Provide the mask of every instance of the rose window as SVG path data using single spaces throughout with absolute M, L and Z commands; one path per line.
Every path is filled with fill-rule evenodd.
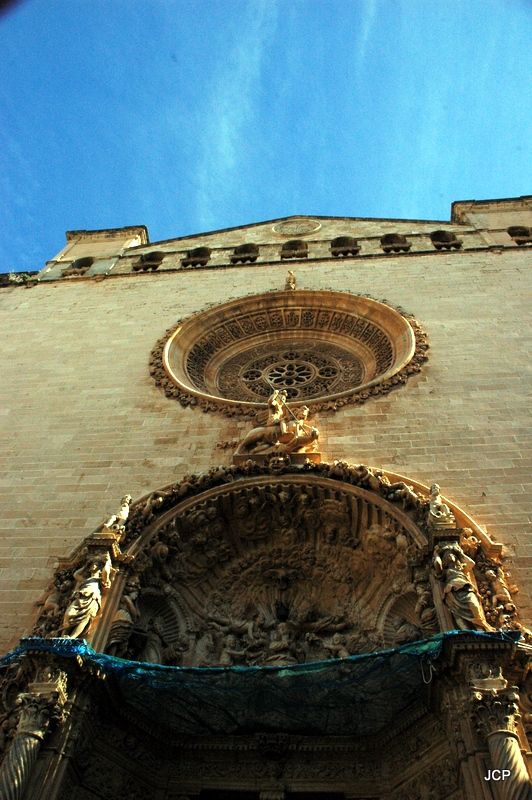
M 239 380 L 244 390 L 259 397 L 267 397 L 272 389 L 284 389 L 290 399 L 315 397 L 330 389 L 343 372 L 341 362 L 332 359 L 331 354 L 326 358 L 315 345 L 310 344 L 311 350 L 306 352 L 291 350 L 280 355 L 272 353 L 247 365 L 240 371 Z M 349 377 L 350 381 L 360 382 L 362 374 L 361 365 L 352 362 Z M 226 382 L 222 379 L 222 385 Z
M 398 373 L 414 357 L 416 341 L 412 327 L 400 313 L 386 305 L 365 297 L 330 291 L 291 290 L 245 297 L 210 309 L 183 321 L 165 343 L 163 357 L 164 370 L 175 389 L 167 388 L 167 393 L 185 402 L 191 396 L 215 406 L 237 404 L 250 413 L 266 406 L 266 402 L 273 389 L 285 390 L 292 401 L 312 404 L 316 400 L 341 398 L 374 386 Z

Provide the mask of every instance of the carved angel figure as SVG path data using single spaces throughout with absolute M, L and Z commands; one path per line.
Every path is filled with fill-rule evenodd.
M 435 527 L 454 527 L 455 519 L 448 505 L 444 503 L 440 493 L 440 489 L 438 484 L 433 484 L 430 489 L 429 502 L 429 523 Z
M 436 576 L 444 582 L 444 601 L 450 611 L 458 629 L 463 630 L 492 630 L 485 619 L 481 604 L 476 590 L 469 578 L 475 563 L 469 556 L 465 555 L 460 546 L 456 544 L 451 544 L 436 547 L 433 563 Z
M 128 494 L 122 498 L 120 510 L 115 514 L 110 517 L 108 521 L 104 524 L 104 528 L 115 532 L 121 534 L 121 541 L 125 534 L 125 526 L 129 515 L 130 505 L 132 501 L 132 497 Z
M 93 619 L 100 611 L 102 600 L 102 590 L 108 589 L 111 584 L 111 561 L 108 553 L 105 559 L 99 558 L 91 560 L 85 565 L 76 571 L 73 576 L 76 581 L 76 588 L 73 594 L 72 599 L 65 612 L 63 621 L 62 634 L 65 638 L 77 638 L 88 631 Z M 87 577 L 87 567 L 89 572 Z

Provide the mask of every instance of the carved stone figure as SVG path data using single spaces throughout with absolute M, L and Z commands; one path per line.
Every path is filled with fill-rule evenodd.
M 461 630 L 493 630 L 486 621 L 477 591 L 469 577 L 476 563 L 464 553 L 459 545 L 455 543 L 436 547 L 433 563 L 436 576 L 444 582 L 443 594 L 445 603 L 450 610 L 457 628 Z
M 62 634 L 65 638 L 76 638 L 88 632 L 93 619 L 100 612 L 102 600 L 102 591 L 110 588 L 111 582 L 111 562 L 109 554 L 104 558 L 95 558 L 75 572 L 73 576 L 77 584 L 71 601 L 65 612 L 63 621 Z
M 402 499 L 403 508 L 407 509 L 411 507 L 418 508 L 421 504 L 421 498 L 415 491 L 412 485 L 409 485 L 401 481 L 391 484 L 388 478 L 384 476 L 381 479 L 383 491 L 386 492 L 387 498 L 390 500 Z
M 415 584 L 415 590 L 417 595 L 417 599 L 414 611 L 416 615 L 420 620 L 422 629 L 427 635 L 431 635 L 437 631 L 437 617 L 432 592 L 429 588 L 428 584 L 419 582 Z
M 422 634 L 420 628 L 409 622 L 403 618 L 399 618 L 391 622 L 396 631 L 393 642 L 394 646 L 398 646 L 412 642 L 417 641 L 422 638 Z
M 164 502 L 165 498 L 172 494 L 169 492 L 157 491 L 150 494 L 142 508 L 140 516 L 144 524 L 148 524 L 153 518 L 155 513 L 161 506 Z
M 433 484 L 430 490 L 429 501 L 428 524 L 434 529 L 446 529 L 455 527 L 455 519 L 448 505 L 443 502 L 438 484 Z
M 285 284 L 285 290 L 295 290 L 296 288 L 296 279 L 294 274 L 292 270 L 289 270 L 288 273 Z
M 501 567 L 493 567 L 495 568 L 486 570 L 484 574 L 491 582 L 493 591 L 492 598 L 492 602 L 495 607 L 501 604 L 506 610 L 510 611 L 515 610 L 515 606 L 513 602 L 511 592 L 508 586 L 505 578 L 504 571 Z
M 244 438 L 235 452 L 235 456 L 259 454 L 272 454 L 283 455 L 298 452 L 302 452 L 317 444 L 319 433 L 318 429 L 307 424 L 307 420 L 309 413 L 308 407 L 304 406 L 293 412 L 286 404 L 287 395 L 286 391 L 274 390 L 268 400 L 268 416 L 265 426 L 253 428 Z
M 293 665 L 297 663 L 294 644 L 290 631 L 289 626 L 286 622 L 279 622 L 276 629 L 272 633 L 271 640 L 267 650 L 268 654 L 263 663 L 268 666 L 282 666 Z
M 144 647 L 138 660 L 148 663 L 161 664 L 165 663 L 165 651 L 167 647 L 167 642 L 165 641 L 159 620 L 155 618 L 151 618 L 148 622 L 146 629 L 143 631 L 144 635 Z
M 219 665 L 224 667 L 231 666 L 235 663 L 235 660 L 241 662 L 245 659 L 246 651 L 241 649 L 237 649 L 237 637 L 233 634 L 227 634 L 223 643 L 222 651 L 220 656 Z
M 391 530 L 375 522 L 367 531 L 364 544 L 364 552 L 378 569 L 385 570 L 389 568 L 393 564 L 394 571 L 403 569 L 407 567 L 406 551 L 408 547 L 408 542 L 406 538 L 403 534 L 398 534 Z
M 230 617 L 226 617 L 216 613 L 210 613 L 208 617 L 210 625 L 221 631 L 225 634 L 240 635 L 244 634 L 248 629 L 248 623 L 244 620 L 236 620 Z
M 474 559 L 478 553 L 481 543 L 477 536 L 475 536 L 470 528 L 463 528 L 460 538 L 460 545 L 465 554 Z
M 350 654 L 346 646 L 346 637 L 339 633 L 335 633 L 333 636 L 330 644 L 323 642 L 323 647 L 329 651 L 331 655 L 330 658 L 348 658 Z
M 104 529 L 110 530 L 120 535 L 119 541 L 123 541 L 125 534 L 125 527 L 129 514 L 132 497 L 128 494 L 122 498 L 120 510 L 116 514 L 112 515 L 104 525 Z
M 281 452 L 286 453 L 299 452 L 317 444 L 319 433 L 318 429 L 306 424 L 309 413 L 309 409 L 306 405 L 297 410 L 294 419 L 286 423 L 286 431 L 284 435 L 280 440 L 281 448 Z

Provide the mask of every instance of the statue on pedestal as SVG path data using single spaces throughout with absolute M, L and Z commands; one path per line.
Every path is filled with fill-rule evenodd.
M 265 426 L 255 427 L 247 433 L 235 452 L 235 456 L 248 455 L 284 455 L 297 452 L 303 452 L 316 446 L 320 430 L 307 424 L 309 409 L 305 405 L 293 412 L 286 403 L 287 395 L 285 391 L 275 389 L 268 399 L 268 415 Z
M 443 500 L 440 493 L 440 488 L 438 484 L 433 484 L 430 489 L 429 502 L 428 523 L 429 527 L 435 530 L 447 529 L 456 527 L 455 519 L 449 507 Z
M 437 578 L 443 581 L 444 585 L 443 594 L 445 603 L 449 609 L 456 625 L 459 630 L 471 630 L 488 631 L 492 629 L 486 621 L 477 591 L 470 579 L 470 574 L 475 564 L 473 560 L 463 552 L 462 548 L 455 542 L 436 547 L 433 563 L 435 573 Z
M 102 591 L 110 588 L 111 582 L 111 560 L 108 553 L 106 557 L 94 558 L 77 570 L 73 576 L 76 581 L 76 586 L 71 601 L 66 610 L 63 620 L 62 636 L 66 638 L 77 638 L 88 631 L 93 620 L 100 611 L 102 602 Z

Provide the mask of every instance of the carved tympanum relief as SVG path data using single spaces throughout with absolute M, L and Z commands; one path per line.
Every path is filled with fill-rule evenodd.
M 145 568 L 140 572 L 140 593 L 133 585 L 124 596 L 112 628 L 109 649 L 116 653 L 118 634 L 122 634 L 121 653 L 126 647 L 131 658 L 197 666 L 284 665 L 341 657 L 385 647 L 385 633 L 389 643 L 409 641 L 435 630 L 433 617 L 423 622 L 415 614 L 418 595 L 409 570 L 408 550 L 413 544 L 412 534 L 397 519 L 360 497 L 282 481 L 228 492 L 174 516 L 159 529 L 147 551 Z M 400 612 L 384 629 L 385 608 L 400 596 L 406 599 Z M 417 627 L 405 617 L 418 621 Z
M 295 279 L 290 274 L 285 291 L 252 296 L 211 308 L 179 322 L 155 347 L 151 360 L 151 373 L 168 397 L 174 397 L 184 405 L 199 405 L 204 411 L 221 410 L 228 414 L 244 414 L 255 416 L 264 408 L 272 387 L 287 391 L 288 400 L 309 402 L 315 410 L 333 409 L 351 402 L 362 403 L 371 395 L 387 392 L 406 381 L 409 375 L 419 372 L 428 348 L 426 337 L 417 322 L 383 303 L 350 294 L 327 291 L 295 290 Z
M 291 466 L 287 456 L 273 456 L 264 466 L 252 461 L 184 479 L 179 484 L 154 492 L 133 506 L 124 531 L 112 532 L 112 549 L 107 541 L 111 531 L 106 526 L 87 540 L 91 546 L 58 570 L 53 586 L 45 597 L 35 633 L 45 636 L 88 636 L 98 620 L 104 585 L 118 569 L 122 587 L 106 623 L 107 633 L 98 634 L 110 654 L 152 662 L 190 666 L 285 665 L 345 657 L 411 642 L 447 629 L 480 630 L 520 628 L 512 598 L 515 587 L 508 585 L 496 546 L 485 547 L 469 528 L 433 528 L 434 488 L 430 497 L 402 481 L 391 482 L 381 471 L 339 463 Z M 439 511 L 448 517 L 445 504 L 438 492 Z

